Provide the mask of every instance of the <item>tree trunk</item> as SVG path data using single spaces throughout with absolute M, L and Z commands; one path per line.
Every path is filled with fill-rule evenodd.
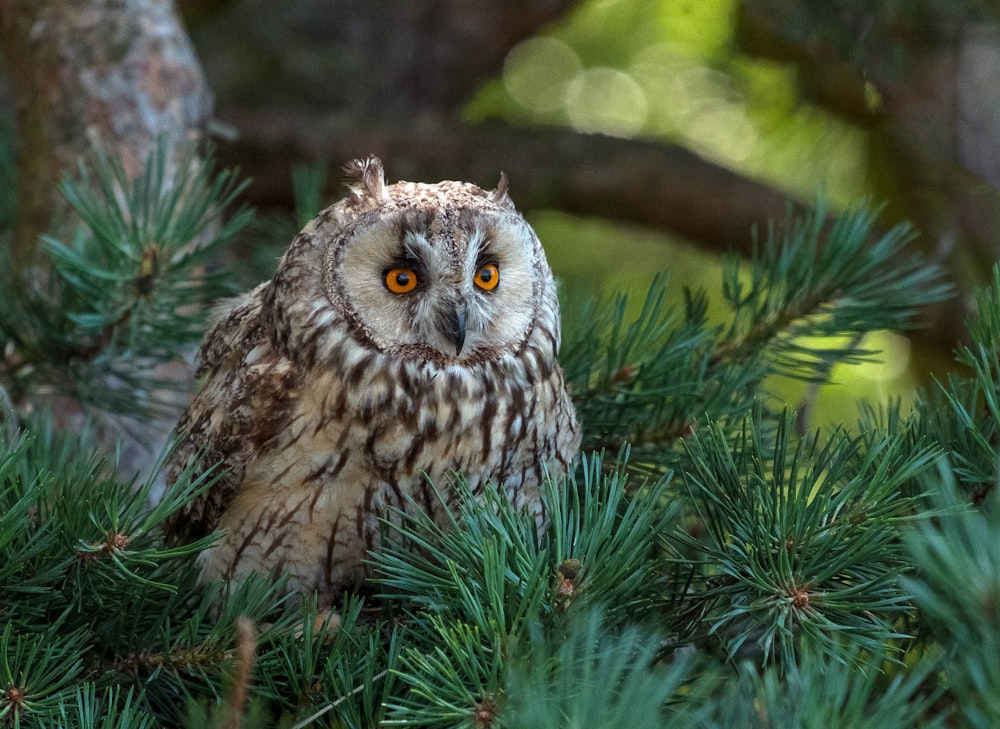
M 18 130 L 18 216 L 11 244 L 14 269 L 25 286 L 43 286 L 48 274 L 37 241 L 46 232 L 69 238 L 70 210 L 58 187 L 63 175 L 73 175 L 80 161 L 99 151 L 120 159 L 130 179 L 139 176 L 158 144 L 164 144 L 170 179 L 193 145 L 202 140 L 212 106 L 205 77 L 171 0 L 0 0 L 0 47 L 10 76 Z M 102 412 L 87 412 L 65 387 L 54 387 L 48 396 L 36 391 L 29 406 L 50 408 L 57 428 L 71 433 L 93 424 L 98 447 L 114 459 L 124 480 L 149 472 L 165 444 L 177 416 L 167 415 L 151 421 L 136 417 L 114 417 Z M 159 367 L 156 375 L 183 394 L 194 380 L 190 365 L 178 360 Z M 178 412 L 186 397 L 174 396 Z
M 13 260 L 20 269 L 38 262 L 36 248 L 39 235 L 64 226 L 68 209 L 57 187 L 62 176 L 75 170 L 79 159 L 97 149 L 120 155 L 130 176 L 138 175 L 161 136 L 178 156 L 188 144 L 201 140 L 211 109 L 211 100 L 201 68 L 170 0 L 0 0 L 0 47 L 11 79 L 18 129 L 18 217 L 13 244 Z

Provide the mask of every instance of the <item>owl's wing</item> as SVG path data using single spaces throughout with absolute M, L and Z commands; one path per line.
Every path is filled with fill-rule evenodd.
M 227 306 L 205 336 L 198 355 L 198 376 L 204 378 L 204 384 L 183 415 L 177 427 L 178 441 L 167 472 L 168 482 L 173 483 L 184 469 L 194 467 L 197 473 L 214 466 L 222 469 L 213 485 L 169 518 L 165 526 L 168 539 L 177 542 L 190 541 L 211 532 L 239 490 L 247 464 L 270 448 L 289 420 L 299 381 L 298 367 L 274 348 L 263 304 L 265 283 Z

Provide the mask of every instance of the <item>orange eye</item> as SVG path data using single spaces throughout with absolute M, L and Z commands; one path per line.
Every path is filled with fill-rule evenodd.
M 404 268 L 395 268 L 388 270 L 385 274 L 385 285 L 390 292 L 397 294 L 403 294 L 408 293 L 414 290 L 418 283 L 418 278 L 414 269 Z
M 487 264 L 479 269 L 475 277 L 475 285 L 486 291 L 491 291 L 495 289 L 499 282 L 499 270 L 497 264 Z

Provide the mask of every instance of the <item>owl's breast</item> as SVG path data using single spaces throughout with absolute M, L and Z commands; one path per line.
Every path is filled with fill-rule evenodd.
M 432 476 L 458 470 L 482 471 L 489 460 L 488 447 L 483 448 L 483 433 L 492 430 L 498 413 L 508 408 L 501 402 L 505 388 L 490 384 L 482 371 L 453 368 L 422 371 L 419 367 L 402 367 L 399 377 L 389 384 L 376 377 L 354 400 L 354 406 L 344 413 L 346 425 L 360 424 L 365 443 L 359 444 L 370 463 L 374 475 L 381 475 L 389 480 L 400 480 L 424 473 Z
M 364 556 L 380 544 L 381 521 L 392 507 L 409 510 L 415 505 L 441 520 L 454 494 L 454 474 L 461 473 L 475 494 L 490 482 L 501 484 L 511 504 L 541 517 L 540 489 L 545 476 L 557 477 L 567 470 L 579 447 L 579 428 L 558 367 L 533 380 L 516 367 L 508 373 L 499 365 L 435 370 L 408 370 L 406 363 L 372 363 L 364 376 L 346 377 L 335 370 L 316 370 L 299 384 L 287 425 L 266 450 L 247 463 L 239 492 L 219 524 L 227 536 L 203 556 L 203 574 L 208 578 L 238 578 L 243 572 L 278 567 L 297 590 L 320 589 L 334 595 L 341 586 L 365 576 Z
M 461 472 L 475 491 L 488 481 L 504 483 L 513 497 L 527 485 L 534 495 L 545 473 L 562 473 L 575 455 L 578 443 L 576 418 L 557 367 L 533 381 L 518 362 L 487 362 L 474 367 L 436 367 L 407 361 L 370 361 L 362 375 L 350 372 L 346 378 L 330 373 L 312 379 L 301 390 L 297 416 L 285 437 L 296 444 L 297 456 L 308 464 L 306 477 L 338 492 L 345 473 L 365 479 L 364 490 L 376 492 L 375 501 L 401 505 L 410 498 L 426 501 L 427 479 L 444 492 L 456 472 Z

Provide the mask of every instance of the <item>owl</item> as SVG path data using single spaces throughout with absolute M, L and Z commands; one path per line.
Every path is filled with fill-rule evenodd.
M 200 348 L 198 372 L 204 383 L 178 424 L 178 444 L 167 478 L 174 478 L 185 467 L 222 467 L 219 481 L 173 516 L 166 529 L 173 540 L 187 540 L 221 529 L 222 537 L 199 556 L 202 579 L 238 582 L 254 571 L 285 576 L 292 591 L 317 593 L 327 604 L 365 578 L 367 551 L 379 549 L 382 519 L 394 509 L 424 509 L 440 522 L 446 515 L 458 472 L 476 494 L 493 482 L 513 505 L 544 519 L 539 493 L 543 479 L 564 475 L 579 450 L 580 426 L 558 362 L 560 320 L 555 283 L 537 235 L 512 205 L 504 175 L 492 192 L 464 182 L 386 184 L 380 159 L 371 157 L 347 164 L 349 195 L 320 213 L 292 241 L 273 278 L 220 309 Z

